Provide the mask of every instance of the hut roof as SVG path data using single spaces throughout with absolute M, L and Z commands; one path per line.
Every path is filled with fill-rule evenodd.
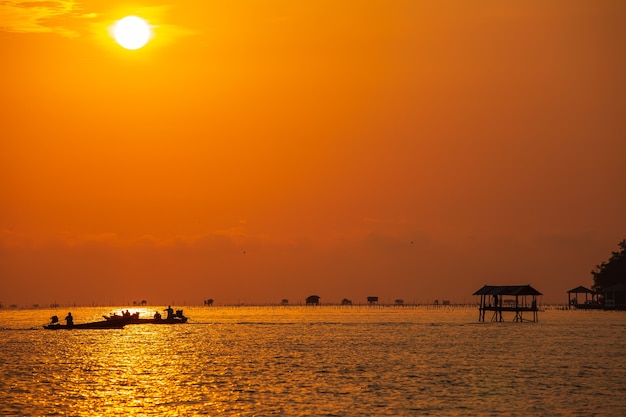
M 569 293 L 585 293 L 592 294 L 595 292 L 583 286 L 579 286 L 575 288 L 568 291 L 566 292 Z
M 543 295 L 541 293 L 529 285 L 507 286 L 493 286 L 485 285 L 480 289 L 476 291 L 473 295 Z

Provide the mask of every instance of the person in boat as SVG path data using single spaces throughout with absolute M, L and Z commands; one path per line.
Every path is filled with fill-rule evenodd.
M 161 314 L 157 311 L 156 313 L 155 311 L 154 318 L 156 320 L 161 320 Z
M 55 324 L 59 322 L 58 316 L 54 315 L 55 316 L 52 316 L 50 320 L 50 324 Z
M 66 321 L 67 326 L 73 326 L 73 317 L 71 313 L 72 312 L 68 312 L 68 314 L 65 319 Z
M 167 319 L 172 319 L 174 316 L 174 310 L 170 307 L 172 306 L 168 306 L 168 308 L 164 310 L 167 312 Z

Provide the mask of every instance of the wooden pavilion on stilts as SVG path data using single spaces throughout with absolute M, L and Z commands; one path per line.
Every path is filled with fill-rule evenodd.
M 571 309 L 573 307 L 577 309 L 599 309 L 603 307 L 598 300 L 598 294 L 594 291 L 583 286 L 579 286 L 571 290 L 567 291 L 568 297 L 568 309 Z M 584 303 L 579 303 L 578 296 L 580 294 L 585 294 L 585 299 Z
M 515 314 L 513 321 L 518 322 L 527 321 L 538 322 L 538 311 L 537 296 L 543 295 L 541 293 L 529 285 L 517 286 L 493 286 L 485 285 L 472 295 L 480 296 L 479 313 L 479 321 L 484 322 L 485 318 L 486 312 L 492 312 L 491 321 L 499 322 L 503 322 L 503 312 L 514 312 Z M 530 313 L 531 318 L 527 318 L 528 314 L 524 317 L 524 313 Z

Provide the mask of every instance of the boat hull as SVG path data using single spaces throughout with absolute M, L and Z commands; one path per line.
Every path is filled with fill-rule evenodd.
M 105 321 L 98 322 L 84 323 L 69 325 L 70 326 L 57 323 L 55 324 L 44 325 L 43 328 L 49 330 L 62 330 L 85 329 L 119 329 L 123 328 L 126 324 L 125 322 Z
M 176 317 L 168 319 L 142 318 L 138 318 L 134 317 L 130 318 L 122 317 L 108 317 L 104 316 L 107 321 L 111 323 L 118 322 L 126 324 L 182 324 L 187 323 L 188 319 L 187 317 L 180 318 Z
M 187 322 L 187 317 L 180 318 L 176 317 L 177 318 L 167 319 L 134 318 L 127 322 L 127 324 L 183 324 Z

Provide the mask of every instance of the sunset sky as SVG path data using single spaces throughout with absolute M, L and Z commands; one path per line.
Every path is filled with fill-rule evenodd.
M 544 293 L 543 302 L 566 302 L 569 288 L 592 285 L 591 268 L 608 258 L 626 234 L 626 4 L 623 0 L 554 1 L 320 0 L 34 1 L 1 0 L 0 7 L 0 299 L 3 304 L 119 304 L 145 299 L 150 303 L 197 304 L 210 297 L 218 304 L 300 302 L 313 293 L 321 296 L 321 303 L 360 302 L 375 294 L 383 302 L 475 301 L 471 294 L 483 285 L 530 284 Z M 122 49 L 111 36 L 111 25 L 128 14 L 145 18 L 152 27 L 154 37 L 143 49 Z

